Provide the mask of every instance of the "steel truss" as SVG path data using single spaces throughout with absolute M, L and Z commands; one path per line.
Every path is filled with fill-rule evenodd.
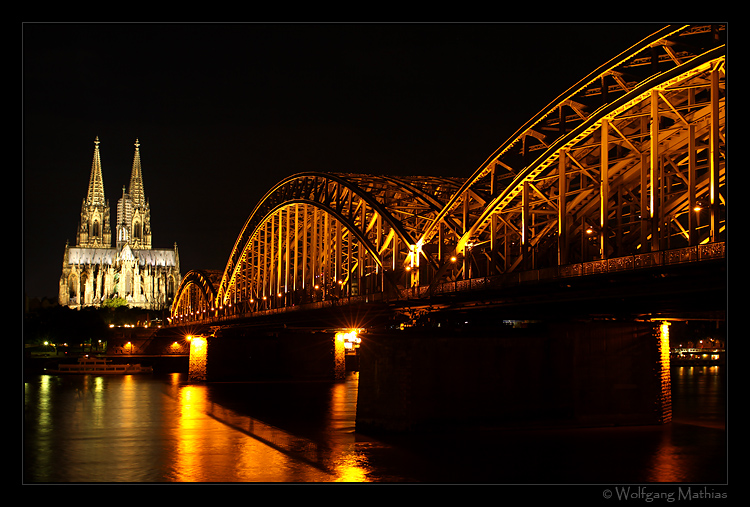
M 448 279 L 482 277 L 522 270 L 544 268 L 721 240 L 725 227 L 725 45 L 721 42 L 724 27 L 667 27 L 629 49 L 565 92 L 514 134 L 466 182 L 419 238 L 423 244 L 449 244 L 432 287 Z M 459 222 L 463 233 L 440 239 L 445 221 Z
M 183 277 L 171 310 L 172 321 L 191 321 L 200 320 L 216 315 L 216 287 L 223 272 L 217 271 L 192 270 Z
M 725 153 L 726 51 L 724 26 L 668 26 L 621 53 L 562 94 L 511 136 L 470 178 L 397 177 L 360 174 L 300 173 L 282 180 L 259 201 L 238 237 L 221 278 L 188 273 L 172 311 L 183 316 L 188 309 L 231 307 L 241 313 L 317 301 L 379 293 L 403 294 L 405 288 L 421 287 L 416 294 L 429 294 L 449 282 L 508 275 L 514 272 L 579 265 L 725 241 L 726 173 Z
M 267 193 L 252 212 L 234 246 L 216 294 L 216 305 L 243 305 L 243 311 L 258 310 L 341 297 L 396 290 L 418 282 L 420 259 L 432 260 L 419 253 L 416 239 L 424 228 L 441 210 L 446 200 L 464 181 L 447 178 L 401 178 L 356 174 L 302 173 L 285 178 Z

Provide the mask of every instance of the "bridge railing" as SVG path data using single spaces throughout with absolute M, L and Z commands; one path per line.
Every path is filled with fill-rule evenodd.
M 306 311 L 323 309 L 341 306 L 387 301 L 388 299 L 384 293 L 372 293 L 372 294 L 353 296 L 348 296 L 337 298 L 332 298 L 318 301 L 245 312 L 232 310 L 231 308 L 223 312 L 217 312 L 213 315 L 209 314 L 201 317 L 199 320 L 201 324 L 213 324 L 231 321 L 239 318 L 268 316 L 304 310 Z M 177 321 L 177 325 L 187 323 L 183 321 Z
M 633 255 L 526 271 L 521 271 L 487 277 L 465 279 L 441 283 L 431 291 L 429 286 L 419 286 L 403 289 L 395 293 L 375 293 L 363 295 L 348 296 L 290 306 L 247 312 L 227 312 L 202 318 L 200 322 L 208 324 L 231 321 L 238 318 L 268 316 L 303 310 L 308 311 L 335 307 L 379 302 L 414 301 L 425 300 L 443 295 L 474 291 L 493 290 L 541 281 L 654 268 L 661 266 L 684 264 L 726 258 L 726 245 L 723 241 L 702 245 Z
M 524 283 L 583 276 L 652 268 L 660 266 L 680 264 L 725 258 L 726 248 L 724 241 L 690 247 L 646 253 L 608 259 L 597 260 L 533 270 L 513 272 L 489 277 L 473 278 L 442 283 L 436 286 L 432 295 L 436 295 L 470 291 L 488 290 L 517 285 Z M 428 287 L 419 287 L 400 290 L 400 299 L 421 299 L 431 295 L 424 290 Z

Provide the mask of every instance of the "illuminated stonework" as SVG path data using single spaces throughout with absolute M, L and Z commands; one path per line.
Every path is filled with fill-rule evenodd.
M 59 284 L 59 301 L 61 305 L 77 308 L 89 306 L 99 306 L 108 299 L 122 298 L 132 307 L 151 309 L 168 308 L 181 281 L 178 253 L 176 243 L 173 249 L 153 249 L 151 245 L 150 208 L 144 192 L 139 149 L 140 145 L 137 140 L 128 192 L 123 187 L 123 193 L 117 204 L 116 245 L 112 248 L 109 201 L 105 198 L 98 138 L 97 136 L 87 195 L 83 202 L 75 247 L 66 244 L 62 272 Z
M 347 334 L 351 333 L 344 333 L 340 332 L 335 334 L 334 343 L 334 377 L 337 381 L 343 379 L 346 373 L 346 360 L 345 356 L 346 352 L 346 348 Z
M 672 417 L 671 384 L 670 357 L 669 326 L 669 322 L 663 320 L 659 325 L 656 335 L 659 347 L 659 359 L 658 364 L 661 387 L 659 396 L 657 409 L 660 414 L 661 422 L 666 423 L 671 421 Z
M 207 357 L 208 345 L 207 341 L 204 337 L 194 336 L 190 339 L 189 371 L 188 376 L 190 381 L 205 381 L 207 377 Z

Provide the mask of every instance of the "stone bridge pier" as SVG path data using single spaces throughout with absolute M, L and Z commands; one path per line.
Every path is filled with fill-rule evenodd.
M 341 380 L 345 374 L 345 351 L 343 342 L 334 331 L 300 331 L 257 329 L 250 328 L 241 330 L 223 330 L 207 335 L 195 335 L 190 338 L 190 352 L 188 377 L 190 381 L 231 381 L 254 380 Z
M 671 420 L 668 324 L 657 322 L 581 321 L 577 322 L 518 323 L 470 330 L 391 331 L 365 335 L 362 340 L 357 415 L 357 431 L 412 431 L 460 425 L 505 426 L 540 424 L 583 426 L 589 425 L 660 424 Z

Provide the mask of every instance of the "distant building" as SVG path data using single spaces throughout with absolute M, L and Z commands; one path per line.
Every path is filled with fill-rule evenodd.
M 135 144 L 135 152 L 129 186 L 118 201 L 114 248 L 112 242 L 109 201 L 105 198 L 98 136 L 95 141 L 94 155 L 87 195 L 82 204 L 75 248 L 66 243 L 59 287 L 59 304 L 75 308 L 99 306 L 108 299 L 117 297 L 125 299 L 131 307 L 150 309 L 163 309 L 169 307 L 181 280 L 177 245 L 172 249 L 152 249 L 152 238 L 149 203 L 145 197 L 138 140 Z

